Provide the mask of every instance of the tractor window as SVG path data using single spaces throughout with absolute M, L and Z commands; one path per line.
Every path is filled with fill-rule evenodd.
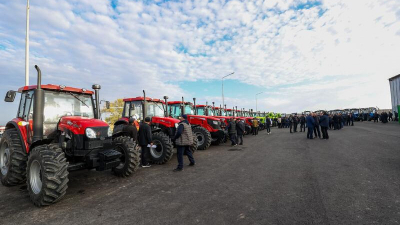
M 24 120 L 26 120 L 26 121 L 33 118 L 30 117 L 32 117 L 31 113 L 33 113 L 33 108 L 31 103 L 33 102 L 33 91 L 29 91 L 28 93 L 27 91 L 25 98 L 26 98 L 24 112 Z
M 204 107 L 198 107 L 197 110 L 197 115 L 205 115 L 205 112 Z
M 210 108 L 206 109 L 208 110 L 208 115 L 210 116 L 214 116 L 214 113 L 212 109 Z
M 44 123 L 58 123 L 59 119 L 64 116 L 78 116 L 90 118 L 94 118 L 94 109 L 92 100 L 91 95 L 85 95 L 76 93 L 64 92 L 56 92 L 46 91 L 45 94 L 44 119 Z
M 159 117 L 163 117 L 164 115 L 164 111 L 163 107 L 161 103 L 149 102 L 147 102 L 147 116 L 152 117 L 154 116 Z
M 17 117 L 19 118 L 23 118 L 24 109 L 25 105 L 25 99 L 26 101 L 25 97 L 26 97 L 25 93 L 23 93 L 22 92 L 21 97 L 19 108 Z

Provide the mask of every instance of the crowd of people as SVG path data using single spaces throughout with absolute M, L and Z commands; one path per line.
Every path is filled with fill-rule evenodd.
M 395 111 L 393 116 L 393 113 L 389 111 L 390 112 L 381 112 L 381 114 L 377 114 L 379 113 L 377 112 L 374 113 L 373 118 L 374 122 L 378 122 L 381 121 L 383 123 L 388 123 L 388 121 L 398 121 L 398 113 Z M 394 119 L 393 117 L 394 115 Z

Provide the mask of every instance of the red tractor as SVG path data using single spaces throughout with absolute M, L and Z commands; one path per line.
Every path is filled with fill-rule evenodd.
M 172 101 L 167 104 L 170 106 L 170 115 L 175 118 L 176 118 L 184 114 L 188 115 L 188 120 L 192 127 L 198 142 L 198 149 L 203 150 L 208 149 L 212 142 L 216 144 L 223 142 L 225 136 L 224 131 L 221 127 L 221 123 L 220 120 L 212 117 L 206 116 L 195 115 L 195 111 L 193 107 L 193 103 L 184 101 L 182 96 L 182 101 Z
M 69 171 L 84 169 L 95 169 L 99 171 L 110 169 L 118 176 L 127 177 L 136 171 L 139 165 L 139 153 L 135 146 L 135 142 L 126 137 L 118 137 L 113 140 L 111 131 L 107 123 L 100 120 L 99 95 L 100 84 L 91 86 L 95 91 L 95 100 L 92 91 L 59 85 L 41 85 L 41 72 L 38 66 L 34 66 L 38 73 L 38 80 L 37 85 L 25 86 L 19 89 L 21 96 L 17 117 L 7 123 L 5 132 L 0 143 L 0 177 L 3 185 L 10 186 L 21 184 L 26 182 L 30 197 L 34 204 L 38 206 L 49 205 L 58 201 L 65 195 L 67 188 Z M 16 91 L 8 91 L 5 98 L 5 102 L 14 102 Z
M 127 98 L 123 99 L 124 105 L 122 116 L 114 125 L 113 136 L 123 136 L 127 135 L 122 132 L 124 126 L 128 124 L 129 118 L 133 117 L 140 121 L 144 121 L 144 118 L 149 117 L 151 118 L 151 123 L 153 143 L 157 148 L 150 148 L 150 159 L 152 163 L 159 164 L 163 164 L 169 161 L 173 155 L 173 143 L 171 139 L 174 137 L 179 120 L 174 118 L 169 117 L 166 103 L 168 98 L 167 96 L 163 96 L 165 101 L 158 99 L 146 97 L 145 92 L 143 90 L 144 96 L 141 96 L 133 98 Z M 191 149 L 193 152 L 197 150 L 197 139 L 194 137 L 194 144 Z
M 195 105 L 195 114 L 201 116 L 206 116 L 210 118 L 214 118 L 220 121 L 221 127 L 222 130 L 224 131 L 224 135 L 223 139 L 218 139 L 220 138 L 214 139 L 212 140 L 212 144 L 217 145 L 222 144 L 220 143 L 225 143 L 229 135 L 225 129 L 227 125 L 228 121 L 226 118 L 222 118 L 216 115 L 214 110 L 212 106 L 208 105 L 207 101 L 206 104 L 207 105 Z

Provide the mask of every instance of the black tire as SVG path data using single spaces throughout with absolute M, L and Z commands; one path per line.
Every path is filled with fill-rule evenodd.
M 14 128 L 5 131 L 1 139 L 0 146 L 0 173 L 1 183 L 6 186 L 12 186 L 24 183 L 26 179 L 27 153 L 23 149 L 21 140 L 19 136 L 18 131 Z
M 223 143 L 224 143 L 225 135 L 223 137 L 219 137 L 213 141 L 212 140 L 212 145 L 219 145 Z
M 173 155 L 173 145 L 170 138 L 165 133 L 161 132 L 157 132 L 152 135 L 153 144 L 157 146 L 156 148 L 150 148 L 150 152 L 149 157 L 150 157 L 150 161 L 155 164 L 164 164 L 168 162 L 172 157 Z
M 198 150 L 204 150 L 209 148 L 211 144 L 211 135 L 209 131 L 202 127 L 198 126 L 194 128 L 193 127 L 193 132 L 194 132 L 196 137 L 198 141 Z
M 48 145 L 40 145 L 32 149 L 29 155 L 27 166 L 27 186 L 30 197 L 33 203 L 37 206 L 45 206 L 50 205 L 60 200 L 65 194 L 68 187 L 68 163 L 62 150 L 57 144 L 50 144 Z
M 122 136 L 118 137 L 113 140 L 114 149 L 122 153 L 121 162 L 122 163 L 118 166 L 113 168 L 112 170 L 116 176 L 123 177 L 127 177 L 134 173 L 139 168 L 140 158 L 140 154 L 135 142 L 129 137 L 125 136 Z
M 198 141 L 196 136 L 194 132 L 193 133 L 193 143 L 191 147 L 190 148 L 190 149 L 192 152 L 193 153 L 197 151 L 198 147 Z

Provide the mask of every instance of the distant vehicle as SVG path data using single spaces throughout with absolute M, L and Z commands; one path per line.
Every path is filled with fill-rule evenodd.
M 350 112 L 353 116 L 354 120 L 359 121 L 360 119 L 360 109 L 356 108 L 352 108 L 351 110 L 350 108 Z
M 311 111 L 304 111 L 303 114 L 307 116 L 307 115 L 311 114 Z

